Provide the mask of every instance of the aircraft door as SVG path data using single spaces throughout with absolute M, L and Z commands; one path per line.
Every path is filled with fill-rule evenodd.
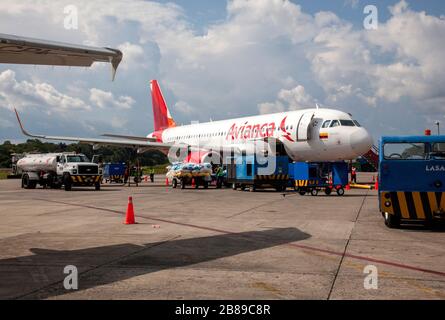
M 312 120 L 314 116 L 314 112 L 305 112 L 301 117 L 298 123 L 297 128 L 297 141 L 305 141 L 310 140 L 310 125 Z

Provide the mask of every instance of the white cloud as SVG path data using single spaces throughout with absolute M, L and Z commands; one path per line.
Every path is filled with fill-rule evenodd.
M 0 75 L 0 106 L 4 107 L 9 109 L 13 107 L 20 109 L 30 106 L 46 108 L 52 111 L 63 112 L 74 109 L 89 110 L 90 106 L 81 99 L 69 96 L 60 92 L 51 85 L 47 83 L 34 83 L 26 81 L 18 81 L 16 78 L 16 73 L 11 70 L 5 70 Z
M 130 43 L 126 42 L 118 46 L 118 49 L 122 51 L 124 57 L 125 57 L 119 67 L 121 69 L 128 70 L 130 67 L 135 68 L 146 68 L 146 64 L 144 62 L 144 50 L 142 46 L 135 44 Z
M 116 99 L 113 93 L 101 90 L 93 87 L 90 91 L 90 101 L 100 108 L 106 108 L 131 109 L 135 101 L 132 97 L 128 96 L 120 96 Z
M 359 1 L 360 0 L 345 0 L 344 2 L 344 6 L 348 6 L 355 9 L 356 8 L 358 7 Z
M 187 102 L 183 101 L 180 101 L 176 102 L 174 107 L 175 111 L 178 111 L 184 114 L 188 114 L 188 115 L 192 116 L 195 111 L 195 109 L 190 106 Z
M 386 65 L 381 64 L 376 66 L 373 71 L 376 81 L 376 96 L 395 102 L 404 96 L 422 100 L 438 97 L 445 97 L 445 89 L 442 84 L 445 83 L 445 61 L 443 57 L 443 40 L 445 36 L 445 20 L 437 17 L 428 15 L 424 12 L 417 12 L 410 10 L 406 1 L 402 1 L 390 8 L 393 17 L 385 24 L 380 24 L 378 31 L 368 33 L 368 40 L 371 45 L 375 45 L 382 53 L 392 54 L 394 61 Z
M 272 102 L 261 103 L 258 105 L 258 109 L 261 114 L 265 114 L 275 112 L 281 112 L 285 111 L 302 109 L 307 108 L 314 108 L 316 103 L 314 98 L 306 92 L 304 86 L 299 85 L 294 88 L 289 90 L 283 89 L 278 93 L 276 102 L 270 103 Z

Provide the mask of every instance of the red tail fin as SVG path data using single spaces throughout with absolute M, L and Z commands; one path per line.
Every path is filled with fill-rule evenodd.
M 169 111 L 157 81 L 155 80 L 151 80 L 150 83 L 152 99 L 152 103 L 154 119 L 154 130 L 156 131 L 171 127 L 175 127 L 176 125 Z

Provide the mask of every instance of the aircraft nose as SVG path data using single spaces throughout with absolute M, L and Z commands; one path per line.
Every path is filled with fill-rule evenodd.
M 373 141 L 372 137 L 366 129 L 362 128 L 357 128 L 357 130 L 352 133 L 350 137 L 350 142 L 352 150 L 357 156 L 363 155 L 371 149 L 373 145 Z

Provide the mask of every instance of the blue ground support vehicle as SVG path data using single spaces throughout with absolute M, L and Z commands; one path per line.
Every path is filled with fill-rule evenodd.
M 285 191 L 288 183 L 288 174 L 289 156 L 274 156 L 275 166 L 272 165 L 273 161 L 271 156 L 268 157 L 271 162 L 271 172 L 263 173 L 262 171 L 267 167 L 269 163 L 262 163 L 263 161 L 258 159 L 255 155 L 240 155 L 240 156 L 227 157 L 227 183 L 231 184 L 234 191 L 238 188 L 242 190 L 249 188 L 249 191 L 254 192 L 257 188 L 272 187 L 279 191 Z
M 126 169 L 126 164 L 124 163 L 105 163 L 103 169 L 103 180 L 104 178 L 106 183 L 107 182 L 124 183 L 124 177 Z
M 326 195 L 330 195 L 334 189 L 339 196 L 344 195 L 344 188 L 348 183 L 348 164 L 345 162 L 324 162 L 320 163 L 314 162 L 297 162 L 289 164 L 289 170 L 290 180 L 296 191 L 303 195 L 309 193 L 314 196 L 316 196 L 320 190 L 324 190 Z
M 394 228 L 405 222 L 420 222 L 428 225 L 437 220 L 445 220 L 445 136 L 410 136 L 406 137 L 382 137 L 379 148 L 379 208 L 385 220 L 385 224 L 389 227 Z

